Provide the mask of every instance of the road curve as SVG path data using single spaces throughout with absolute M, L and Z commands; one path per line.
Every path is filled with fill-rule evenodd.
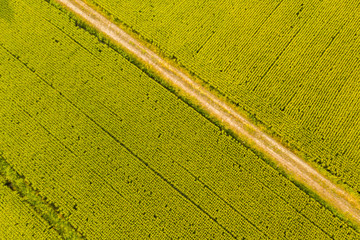
M 79 0 L 54 0 L 66 8 L 74 13 L 93 27 L 105 35 L 120 47 L 152 70 L 168 84 L 176 89 L 178 94 L 185 97 L 205 111 L 213 118 L 218 120 L 226 128 L 230 130 L 240 138 L 249 143 L 253 147 L 271 159 L 281 168 L 295 179 L 310 189 L 357 225 L 360 226 L 360 204 L 359 200 L 332 182 L 302 159 L 297 156 L 285 147 L 272 138 L 242 116 L 227 103 L 221 100 L 201 85 L 196 82 L 183 72 L 170 64 L 155 53 L 128 34 L 123 30 L 86 4 Z

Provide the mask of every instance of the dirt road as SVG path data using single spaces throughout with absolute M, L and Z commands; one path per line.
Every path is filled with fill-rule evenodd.
M 229 129 L 241 138 L 248 142 L 256 149 L 264 154 L 275 162 L 281 168 L 295 179 L 303 184 L 320 196 L 324 200 L 355 223 L 360 226 L 360 205 L 358 199 L 348 193 L 333 183 L 306 162 L 298 157 L 282 145 L 263 132 L 233 109 L 229 104 L 222 101 L 202 86 L 194 81 L 185 73 L 171 65 L 152 51 L 107 19 L 80 0 L 55 0 L 77 15 L 117 44 L 125 51 L 143 63 L 158 74 L 161 78 L 178 91 L 178 94 L 186 97 L 205 111 L 212 117 L 221 122 L 223 126 Z

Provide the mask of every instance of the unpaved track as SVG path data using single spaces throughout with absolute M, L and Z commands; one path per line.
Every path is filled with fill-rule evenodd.
M 125 51 L 133 56 L 152 70 L 156 72 L 161 78 L 178 91 L 178 94 L 184 96 L 200 107 L 205 111 L 213 118 L 219 120 L 223 125 L 241 138 L 250 143 L 254 148 L 263 153 L 295 179 L 303 184 L 313 191 L 344 215 L 360 226 L 360 205 L 357 199 L 330 181 L 311 166 L 261 130 L 238 113 L 229 105 L 218 98 L 202 86 L 194 81 L 186 74 L 171 65 L 124 31 L 80 0 L 55 0 L 73 12 L 121 47 Z

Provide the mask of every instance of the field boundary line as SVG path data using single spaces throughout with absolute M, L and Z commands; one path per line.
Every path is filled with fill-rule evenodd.
M 29 204 L 35 211 L 42 218 L 58 233 L 61 238 L 66 239 L 72 240 L 81 239 L 87 239 L 82 234 L 77 231 L 64 217 L 53 203 L 49 203 L 42 197 L 38 193 L 26 180 L 24 176 L 20 175 L 6 160 L 0 151 L 0 176 L 5 177 L 5 186 L 16 192 L 20 197 L 22 201 Z
M 331 181 L 308 163 L 301 159 L 288 149 L 268 135 L 240 114 L 232 107 L 228 103 L 224 102 L 200 84 L 191 79 L 187 74 L 173 66 L 154 52 L 102 15 L 81 0 L 54 0 L 59 3 L 72 12 L 120 47 L 124 51 L 129 54 L 143 64 L 161 79 L 167 87 L 174 90 L 175 94 L 190 101 L 198 111 L 205 115 L 248 144 L 253 148 L 272 160 L 281 169 L 292 177 L 296 181 L 305 186 L 326 202 L 340 213 L 353 221 L 356 225 L 360 226 L 360 203 L 358 198 L 352 195 Z

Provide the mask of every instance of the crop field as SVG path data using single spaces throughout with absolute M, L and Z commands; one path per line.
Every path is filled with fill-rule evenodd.
M 103 0 L 87 0 L 114 18 L 117 22 L 130 28 L 148 42 L 156 46 L 159 51 L 167 57 L 173 59 L 205 84 L 225 97 L 261 126 L 295 151 L 304 158 L 324 170 L 336 181 L 343 183 L 355 192 L 360 192 L 360 173 L 359 168 L 360 146 L 360 98 L 359 63 L 360 7 L 357 1 L 296 1 L 292 0 L 274 1 L 179 1 L 172 0 L 162 1 L 139 0 L 125 1 Z
M 54 218 L 78 233 L 71 238 L 98 239 L 317 239 L 360 239 L 360 233 L 314 198 L 309 195 L 248 148 L 223 131 L 114 50 L 80 27 L 64 12 L 45 1 L 37 0 L 6 0 L 8 11 L 0 13 L 0 162 L 10 166 L 17 178 L 9 178 L 6 170 L 0 172 L 0 239 L 20 239 L 15 234 L 26 234 L 24 239 L 32 239 L 32 234 L 37 234 L 35 239 L 56 239 L 60 237 L 68 239 L 60 226 L 38 212 L 39 204 L 46 204 L 56 209 Z M 31 190 L 21 192 L 15 187 L 20 178 Z M 35 194 L 40 202 L 26 200 Z M 14 219 L 13 224 L 4 230 L 10 218 Z M 185 24 L 189 11 L 185 11 L 183 20 Z M 357 163 L 344 161 L 344 166 Z M 190 50 L 183 49 L 182 54 L 189 54 Z M 173 37 L 168 36 L 168 41 L 176 41 Z M 287 122 L 280 124 L 285 130 Z M 171 9 L 179 9 L 174 4 Z

